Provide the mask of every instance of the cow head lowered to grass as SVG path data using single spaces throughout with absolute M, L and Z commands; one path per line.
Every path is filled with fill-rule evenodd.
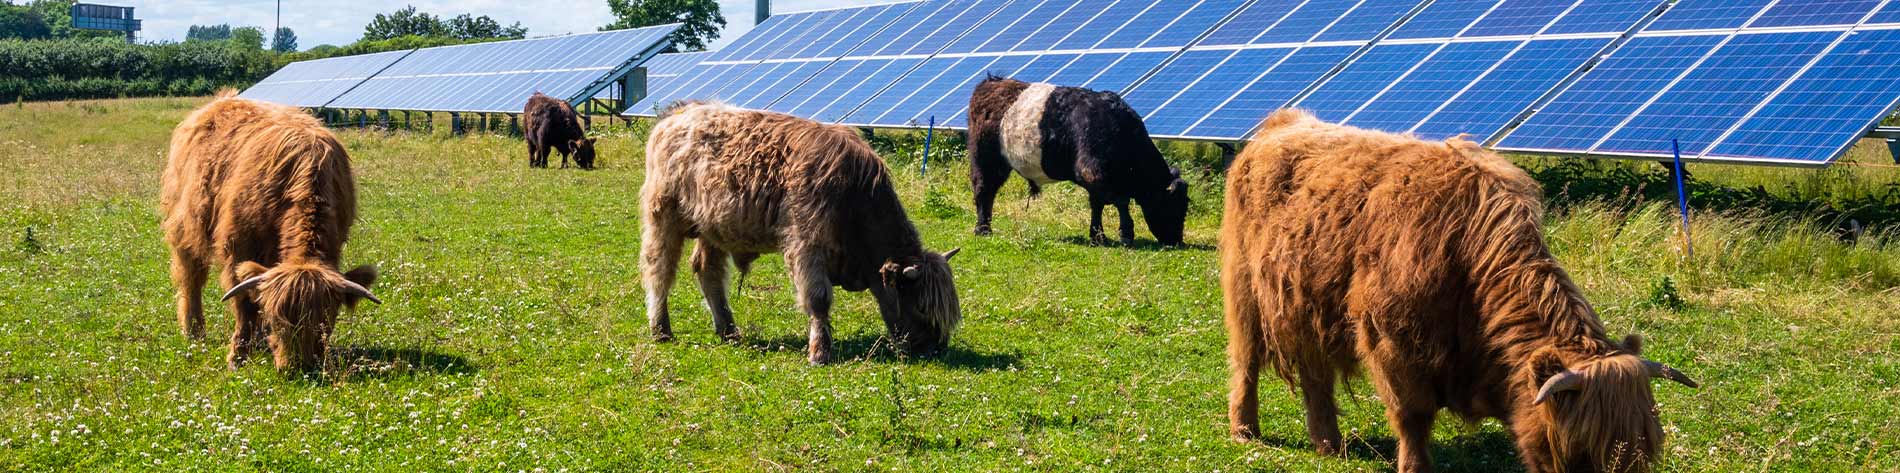
M 339 271 L 343 247 L 356 215 L 356 196 L 348 156 L 339 142 L 311 116 L 295 108 L 229 97 L 229 92 L 191 114 L 174 129 L 161 190 L 162 227 L 172 252 L 171 276 L 177 291 L 178 320 L 186 336 L 203 338 L 202 292 L 209 264 L 221 265 L 220 281 L 229 289 L 222 298 L 231 303 L 235 322 L 227 366 L 239 368 L 255 346 L 269 342 L 278 368 L 305 370 L 319 367 L 339 310 L 365 299 L 380 302 L 369 290 L 376 277 L 376 269 L 366 266 L 345 272 Z
M 971 178 L 977 214 L 976 235 L 989 235 L 994 198 L 1013 170 L 1027 180 L 1032 194 L 1039 193 L 1040 185 L 1060 181 L 1073 181 L 1088 191 L 1091 209 L 1090 240 L 1099 243 L 1107 241 L 1101 218 L 1103 207 L 1113 204 L 1120 214 L 1120 240 L 1125 244 L 1133 243 L 1135 234 L 1128 204 L 1131 199 L 1140 206 L 1150 230 L 1160 244 L 1177 245 L 1183 242 L 1183 226 L 1189 204 L 1189 190 L 1178 169 L 1169 165 L 1149 137 L 1141 117 L 1115 93 L 1021 81 L 991 76 L 977 85 L 970 101 L 968 151 L 971 161 Z
M 808 361 L 818 365 L 832 361 L 830 313 L 834 286 L 851 291 L 869 291 L 876 300 L 890 338 L 910 354 L 934 354 L 945 349 L 962 316 L 950 264 L 957 250 L 939 254 L 925 250 L 897 195 L 884 162 L 853 130 L 776 113 L 741 109 L 720 104 L 689 102 L 673 105 L 653 128 L 648 142 L 645 180 L 641 192 L 643 219 L 642 260 L 650 328 L 657 341 L 673 338 L 667 301 L 685 239 L 697 238 L 691 260 L 718 336 L 732 340 L 738 336 L 726 295 L 728 260 L 736 261 L 742 272 L 761 253 L 784 252 L 799 304 L 809 317 Z
M 1362 371 L 1368 374 L 1398 438 L 1398 470 L 1410 473 L 1432 469 L 1428 446 L 1435 416 L 1446 409 L 1467 419 L 1497 418 L 1509 426 L 1526 468 L 1533 472 L 1645 471 L 1661 451 L 1662 434 L 1650 382 L 1661 378 L 1695 388 L 1696 383 L 1676 370 L 1642 357 L 1640 339 L 1611 340 L 1594 310 L 1546 247 L 1540 228 L 1543 195 L 1536 182 L 1506 160 L 1460 138 L 1438 143 L 1324 123 L 1301 110 L 1284 110 L 1269 118 L 1229 170 L 1219 248 L 1230 366 L 1229 414 L 1231 434 L 1242 439 L 1259 435 L 1257 388 L 1259 370 L 1268 366 L 1303 395 L 1308 437 L 1322 453 L 1342 452 L 1333 387 L 1340 378 Z

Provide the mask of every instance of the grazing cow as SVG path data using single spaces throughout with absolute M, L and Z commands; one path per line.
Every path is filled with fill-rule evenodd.
M 347 154 L 341 144 L 317 120 L 295 108 L 229 97 L 229 92 L 189 115 L 173 132 L 167 165 L 162 178 L 162 226 L 172 254 L 171 276 L 177 290 L 177 314 L 182 331 L 193 340 L 204 335 L 201 295 L 210 262 L 221 266 L 220 279 L 236 318 L 227 365 L 236 370 L 267 331 L 277 368 L 306 370 L 318 367 L 340 307 L 353 307 L 362 299 L 380 302 L 368 289 L 378 272 L 368 265 L 340 273 L 341 254 L 356 214 L 356 198 Z
M 567 102 L 536 92 L 529 99 L 523 114 L 523 129 L 530 153 L 530 167 L 548 168 L 549 151 L 558 151 L 563 157 L 563 168 L 567 168 L 570 153 L 576 165 L 583 169 L 592 169 L 595 161 L 594 139 L 586 137 L 585 130 L 580 124 L 576 110 Z
M 1089 238 L 1099 244 L 1107 241 L 1101 219 L 1103 207 L 1112 203 L 1120 211 L 1120 240 L 1126 245 L 1134 242 L 1134 229 L 1128 206 L 1130 198 L 1141 206 L 1150 231 L 1161 244 L 1176 245 L 1182 242 L 1184 221 L 1189 202 L 1188 187 L 1177 168 L 1169 166 L 1151 140 L 1139 115 L 1115 94 L 990 76 L 976 87 L 970 102 L 968 150 L 977 216 L 976 235 L 988 235 L 995 197 L 1013 169 L 1027 180 L 1032 194 L 1040 193 L 1040 185 L 1060 181 L 1073 181 L 1088 191 L 1092 213 Z
M 1268 365 L 1304 396 L 1308 436 L 1321 453 L 1341 453 L 1334 383 L 1363 365 L 1398 437 L 1400 472 L 1428 471 L 1428 441 L 1437 411 L 1446 408 L 1468 420 L 1497 417 L 1513 432 L 1525 466 L 1531 472 L 1644 471 L 1660 452 L 1662 437 L 1650 385 L 1651 378 L 1666 378 L 1694 388 L 1696 383 L 1668 366 L 1642 358 L 1639 338 L 1612 341 L 1590 304 L 1547 249 L 1539 228 L 1542 210 L 1538 183 L 1506 160 L 1460 138 L 1441 143 L 1323 123 L 1301 110 L 1283 110 L 1270 117 L 1229 171 L 1219 248 L 1231 375 L 1229 414 L 1231 433 L 1241 439 L 1258 435 L 1256 384 L 1261 366 Z
M 833 285 L 852 291 L 871 291 L 893 342 L 910 354 L 933 354 L 945 348 L 961 317 L 949 260 L 958 250 L 940 254 L 926 251 L 895 192 L 886 165 L 853 130 L 776 113 L 739 109 L 721 104 L 686 102 L 669 109 L 650 134 L 642 196 L 643 224 L 642 258 L 650 328 L 656 340 L 672 339 L 667 303 L 684 239 L 699 239 L 691 259 L 717 334 L 729 340 L 738 337 L 726 296 L 727 260 L 735 259 L 742 273 L 760 253 L 783 251 L 801 307 L 810 316 L 808 358 L 815 365 L 832 360 L 830 315 Z

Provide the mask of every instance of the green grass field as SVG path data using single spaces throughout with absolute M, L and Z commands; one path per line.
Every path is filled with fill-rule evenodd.
M 887 146 L 905 202 L 932 249 L 965 248 L 955 265 L 965 318 L 946 358 L 908 361 L 877 348 L 882 329 L 868 294 L 842 293 L 834 316 L 841 363 L 807 367 L 803 353 L 805 317 L 796 310 L 780 258 L 765 257 L 734 302 L 743 342 L 718 343 L 689 276 L 672 295 L 678 341 L 661 345 L 646 340 L 637 262 L 641 139 L 622 129 L 602 140 L 602 171 L 529 170 L 518 138 L 341 131 L 354 162 L 363 209 L 344 264 L 374 263 L 383 270 L 376 292 L 388 303 L 343 316 L 327 370 L 313 378 L 289 378 L 256 361 L 235 373 L 224 368 L 231 316 L 223 305 L 208 309 L 209 340 L 193 344 L 178 333 L 156 211 L 158 180 L 170 128 L 202 98 L 16 104 L 0 109 L 0 470 L 851 470 L 1361 471 L 1389 469 L 1394 442 L 1369 387 L 1357 382 L 1342 402 L 1350 459 L 1310 454 L 1296 397 L 1270 377 L 1262 391 L 1264 442 L 1238 444 L 1226 438 L 1224 344 L 1213 245 L 1219 222 L 1219 175 L 1191 171 L 1197 199 L 1186 250 L 1082 245 L 1087 215 L 1081 190 L 1062 184 L 1033 200 L 1014 182 L 999 202 L 996 237 L 973 238 L 966 170 L 955 158 L 938 161 L 919 179 L 915 142 Z M 1549 241 L 1615 333 L 1644 334 L 1650 355 L 1702 380 L 1700 391 L 1660 382 L 1655 386 L 1668 439 L 1663 471 L 1900 471 L 1900 227 L 1883 218 L 1900 177 L 1893 169 L 1799 170 L 1696 166 L 1697 195 L 1709 203 L 1694 222 L 1695 257 L 1684 256 L 1672 203 L 1654 165 L 1570 165 L 1526 159 L 1552 190 Z M 1435 435 L 1434 458 L 1445 471 L 1518 471 L 1510 440 L 1496 422 L 1468 426 L 1443 417 Z M 1882 162 L 1876 151 L 1859 150 L 1854 160 Z M 1842 232 L 1848 214 L 1868 229 Z

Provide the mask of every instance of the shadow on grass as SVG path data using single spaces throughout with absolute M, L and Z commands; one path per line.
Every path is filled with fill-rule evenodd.
M 1012 353 L 988 353 L 972 351 L 959 346 L 954 339 L 944 352 L 931 356 L 909 356 L 897 350 L 882 333 L 861 332 L 833 340 L 833 363 L 856 361 L 921 365 L 939 364 L 946 367 L 972 371 L 983 371 L 1009 368 L 1019 362 L 1019 356 Z M 789 351 L 804 354 L 807 341 L 804 335 L 792 335 L 764 338 L 757 337 L 747 334 L 740 343 L 749 348 L 764 351 Z
M 1507 432 L 1491 430 L 1479 432 L 1462 433 L 1448 438 L 1440 437 L 1434 438 L 1431 448 L 1432 462 L 1438 471 L 1479 472 L 1523 472 L 1524 468 L 1515 451 L 1515 443 Z M 1397 440 L 1389 436 L 1358 437 L 1350 436 L 1345 438 L 1347 459 L 1382 462 L 1381 471 L 1397 471 Z M 1268 434 L 1261 436 L 1259 441 L 1267 445 L 1304 452 L 1315 452 L 1314 447 L 1301 433 L 1297 438 L 1281 435 Z
M 1110 248 L 1117 247 L 1123 247 L 1143 251 L 1164 251 L 1197 250 L 1209 251 L 1215 249 L 1213 245 L 1190 243 L 1185 243 L 1178 245 L 1164 245 L 1155 240 L 1149 239 L 1137 238 L 1132 245 L 1125 245 L 1116 240 L 1105 244 L 1098 244 L 1083 236 L 1076 236 L 1072 235 L 1059 238 L 1064 244 Z
M 1759 212 L 1767 215 L 1799 221 L 1809 221 L 1835 229 L 1837 234 L 1849 238 L 1856 237 L 1861 228 L 1891 228 L 1900 222 L 1900 183 L 1891 183 L 1849 194 L 1801 188 L 1793 178 L 1781 192 L 1772 192 L 1764 186 L 1732 187 L 1697 179 L 1692 172 L 1684 185 L 1690 204 L 1695 210 L 1724 212 L 1733 211 Z M 1530 166 L 1525 169 L 1544 186 L 1547 199 L 1554 208 L 1589 202 L 1605 202 L 1635 206 L 1650 202 L 1676 202 L 1677 198 L 1673 176 L 1666 166 L 1628 163 L 1602 163 L 1591 160 L 1562 160 L 1545 166 Z
M 424 350 L 408 348 L 358 347 L 331 348 L 329 361 L 323 371 L 324 378 L 336 382 L 358 381 L 368 379 L 388 379 L 421 374 L 437 374 L 460 375 L 475 373 L 476 369 L 464 357 Z

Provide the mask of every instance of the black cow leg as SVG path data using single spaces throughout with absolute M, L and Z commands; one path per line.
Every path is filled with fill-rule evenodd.
M 1126 199 L 1121 199 L 1114 203 L 1119 212 L 1119 234 L 1122 244 L 1132 246 L 1135 241 L 1135 236 L 1134 225 L 1129 208 L 1129 201 Z
M 1089 233 L 1089 237 L 1092 244 L 1101 245 L 1105 245 L 1108 241 L 1103 227 L 1102 218 L 1102 213 L 1104 208 L 1108 203 L 1105 199 L 1099 198 L 1091 192 L 1090 202 L 1091 212 L 1091 219 Z
M 977 219 L 974 234 L 980 236 L 986 236 L 992 234 L 991 223 L 995 198 L 1003 185 L 1009 177 L 1010 169 L 1006 164 L 999 166 L 992 163 L 972 163 L 971 173 L 972 183 Z

